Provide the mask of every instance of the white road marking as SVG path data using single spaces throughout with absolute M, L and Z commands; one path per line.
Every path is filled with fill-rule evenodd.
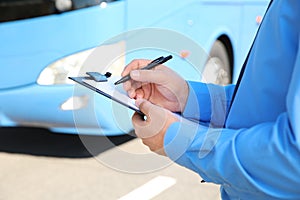
M 176 179 L 169 177 L 163 176 L 159 176 L 153 179 L 141 186 L 132 191 L 126 195 L 120 198 L 119 200 L 147 200 L 151 199 L 164 191 L 172 186 L 176 183 Z

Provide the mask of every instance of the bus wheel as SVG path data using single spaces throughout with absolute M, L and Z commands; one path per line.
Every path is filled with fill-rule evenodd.
M 226 85 L 231 83 L 232 79 L 231 74 L 231 70 L 232 72 L 230 65 L 229 56 L 228 54 L 225 46 L 221 41 L 217 40 L 213 45 L 209 55 L 209 57 L 204 68 L 202 76 L 202 81 L 209 83 L 212 83 L 220 85 Z

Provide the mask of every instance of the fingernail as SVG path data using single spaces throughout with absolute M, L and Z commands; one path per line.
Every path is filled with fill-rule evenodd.
M 139 107 L 140 105 L 144 100 L 141 98 L 137 98 L 135 102 L 136 106 Z
M 141 75 L 140 74 L 139 70 L 134 70 L 130 72 L 130 76 L 134 78 L 134 77 L 137 78 Z
M 137 94 L 136 97 L 138 99 L 142 99 L 143 97 L 143 95 L 139 94 Z
M 128 92 L 128 94 L 130 98 L 134 98 L 135 96 L 135 90 L 134 89 L 130 89 Z

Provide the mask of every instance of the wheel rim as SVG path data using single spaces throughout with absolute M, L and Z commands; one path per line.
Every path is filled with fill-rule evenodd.
M 229 67 L 224 64 L 220 58 L 216 57 L 210 57 L 207 62 L 204 69 L 203 74 L 202 81 L 207 83 L 211 83 L 221 85 L 225 85 L 229 84 L 231 79 L 229 69 Z

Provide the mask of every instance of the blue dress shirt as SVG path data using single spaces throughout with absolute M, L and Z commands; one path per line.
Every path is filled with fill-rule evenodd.
M 234 99 L 232 100 L 233 92 L 236 86 L 232 85 L 225 87 L 197 82 L 189 82 L 189 96 L 183 115 L 186 119 L 172 124 L 166 133 L 164 143 L 166 153 L 172 159 L 178 163 L 196 172 L 206 181 L 221 184 L 221 194 L 223 199 L 243 199 L 247 200 L 264 199 L 300 199 L 300 45 L 300 0 L 274 0 L 265 16 L 248 58 L 244 73 Z

